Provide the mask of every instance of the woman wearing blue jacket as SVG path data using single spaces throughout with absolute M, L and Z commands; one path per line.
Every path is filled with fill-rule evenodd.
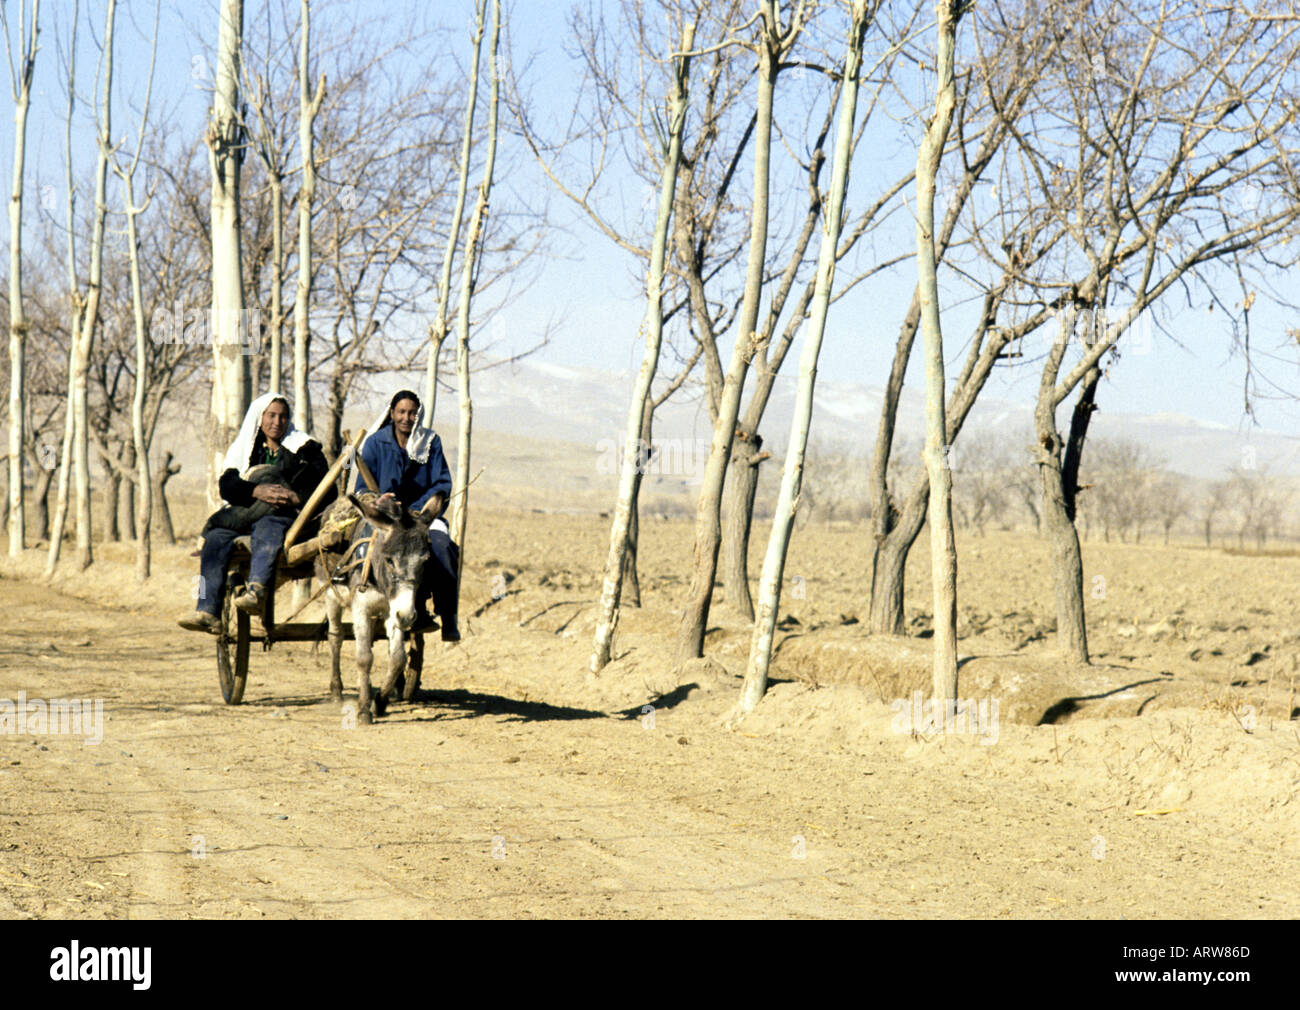
M 435 517 L 429 532 L 433 563 L 429 589 L 440 624 L 442 641 L 460 641 L 457 623 L 458 605 L 458 548 L 450 539 L 447 524 L 442 517 L 452 490 L 451 477 L 439 437 L 423 423 L 423 408 L 414 392 L 402 390 L 394 395 L 377 427 L 372 427 L 359 452 L 375 480 L 381 497 L 390 497 L 414 512 L 422 510 L 435 498 L 441 499 L 430 510 Z M 359 474 L 354 488 L 357 493 L 369 490 Z

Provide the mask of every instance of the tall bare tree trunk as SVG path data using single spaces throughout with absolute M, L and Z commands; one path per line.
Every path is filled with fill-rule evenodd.
M 93 562 L 92 498 L 90 479 L 90 428 L 88 404 L 89 363 L 97 328 L 103 283 L 103 242 L 107 210 L 106 190 L 109 158 L 111 153 L 111 104 L 116 0 L 108 0 L 105 17 L 103 89 L 97 123 L 97 157 L 95 173 L 95 210 L 92 231 L 87 292 L 82 308 L 79 340 L 76 346 L 73 383 L 74 438 L 73 443 L 73 469 L 75 484 L 77 563 L 82 571 Z M 72 207 L 69 203 L 69 229 L 73 228 Z M 74 302 L 81 301 L 74 290 Z
M 647 311 L 643 326 L 646 336 L 646 348 L 634 388 L 628 416 L 619 485 L 619 495 L 611 524 L 610 547 L 605 565 L 590 668 L 596 674 L 609 663 L 620 604 L 632 506 L 636 499 L 640 481 L 640 439 L 645 412 L 659 358 L 663 327 L 662 293 L 670 222 L 680 161 L 688 100 L 688 84 L 695 24 L 687 21 L 684 26 L 670 101 L 670 119 L 647 281 Z
M 639 480 L 634 486 L 630 509 L 627 539 L 627 550 L 624 558 L 622 598 L 630 605 L 639 608 L 642 604 L 637 563 L 639 536 L 639 493 L 641 485 Z M 647 398 L 640 434 L 641 450 L 638 455 L 638 464 L 643 476 L 652 456 L 652 440 L 654 402 Z
M 124 212 L 127 224 L 128 256 L 135 338 L 135 372 L 132 405 L 132 445 L 135 463 L 133 524 L 137 548 L 136 577 L 141 583 L 149 577 L 151 566 L 151 523 L 153 486 L 149 467 L 144 415 L 148 374 L 146 329 L 140 267 L 137 218 L 145 207 L 136 204 L 134 182 L 147 128 L 158 37 L 158 7 L 156 3 L 149 73 L 135 154 L 127 167 L 114 166 L 122 182 L 124 193 Z
M 426 366 L 426 380 L 425 397 L 427 423 L 432 427 L 437 394 L 438 357 L 449 330 L 447 318 L 453 262 L 458 241 L 467 193 L 479 77 L 478 71 L 484 27 L 486 0 L 477 0 L 475 7 L 475 28 L 472 36 L 473 46 L 473 62 L 464 121 L 458 173 L 458 187 L 453 213 L 449 223 L 447 242 L 440 272 L 437 311 L 429 333 L 429 356 Z
M 957 100 L 953 68 L 956 27 L 961 15 L 961 0 L 939 0 L 935 111 L 918 152 L 917 171 L 917 216 L 916 233 L 921 317 L 925 349 L 927 422 L 926 462 L 929 479 L 932 585 L 934 616 L 932 692 L 936 704 L 957 698 L 956 607 L 957 562 L 952 514 L 952 482 L 946 434 L 944 349 L 939 309 L 934 234 L 935 182 Z
M 751 365 L 755 372 L 755 387 L 733 440 L 724 514 L 723 550 L 724 556 L 722 576 L 725 602 L 746 620 L 753 622 L 754 612 L 748 577 L 748 554 L 759 468 L 771 454 L 761 451 L 762 437 L 758 432 L 776 379 L 815 293 L 815 282 L 805 285 L 780 337 L 773 342 L 775 331 L 817 226 L 824 200 L 819 178 L 826 159 L 824 148 L 833 126 L 840 95 L 841 84 L 833 90 L 822 125 L 809 158 L 807 173 L 808 205 L 803 225 L 788 259 L 787 265 L 768 304 L 767 320 L 758 339 L 755 358 Z M 721 368 L 718 364 L 718 399 L 721 394 Z M 841 258 L 853 242 L 837 251 Z M 716 416 L 717 406 L 711 402 L 711 413 Z
M 799 31 L 798 20 L 787 35 L 781 28 L 777 0 L 766 0 L 759 6 L 764 21 L 758 44 L 758 59 L 753 190 L 746 281 L 731 359 L 728 367 L 698 501 L 691 587 L 680 619 L 677 648 L 679 662 L 701 656 L 716 574 L 721 537 L 721 503 L 745 379 L 754 350 L 766 255 L 773 97 L 781 57 Z
M 300 105 L 299 144 L 302 163 L 302 179 L 298 199 L 298 274 L 295 297 L 294 316 L 295 329 L 294 340 L 293 381 L 294 416 L 296 425 L 305 431 L 312 431 L 312 413 L 309 389 L 309 358 L 310 346 L 309 303 L 313 279 L 311 217 L 315 193 L 316 173 L 314 150 L 314 123 L 325 94 L 325 78 L 322 73 L 313 95 L 310 85 L 309 61 L 310 53 L 310 0 L 302 0 L 299 70 Z
M 120 473 L 105 459 L 103 463 L 105 476 L 104 487 L 104 519 L 103 542 L 108 543 L 120 542 L 121 536 L 119 515 L 122 479 Z
M 457 325 L 457 355 L 459 418 L 458 445 L 454 485 L 458 492 L 451 521 L 451 538 L 459 547 L 458 560 L 462 570 L 464 565 L 470 474 L 472 422 L 473 409 L 470 386 L 470 311 L 489 206 L 497 151 L 500 80 L 498 57 L 501 15 L 500 0 L 493 0 L 492 30 L 489 48 L 490 90 L 487 155 L 462 262 L 462 275 Z
M 836 256 L 849 173 L 863 43 L 868 20 L 867 0 L 853 0 L 850 31 L 844 65 L 844 83 L 836 137 L 828 209 L 823 219 L 816 288 L 800 358 L 799 383 L 783 475 L 764 564 L 747 668 L 735 714 L 742 715 L 753 710 L 766 691 L 785 563 L 801 489 L 804 462 L 812 413 L 817 364 L 834 282 Z
M 20 0 L 18 41 L 21 49 L 12 95 L 15 105 L 12 185 L 9 212 L 10 244 L 9 299 L 10 330 L 9 349 L 10 362 L 9 435 L 9 555 L 20 555 L 25 545 L 24 488 L 25 394 L 25 354 L 28 325 L 24 314 L 22 267 L 22 213 L 24 201 L 24 174 L 26 133 L 39 29 L 39 0 L 32 0 L 30 32 L 25 29 L 26 3 Z M 12 75 L 14 68 L 6 23 L 6 45 Z
M 134 202 L 134 165 L 123 177 L 127 210 L 128 245 L 136 344 L 136 371 L 132 405 L 132 427 L 136 466 L 136 493 L 135 528 L 137 543 L 136 578 L 141 582 L 149 577 L 151 566 L 151 544 L 150 527 L 152 511 L 152 486 L 144 426 L 145 389 L 147 374 L 147 352 L 143 297 L 140 275 L 136 220 L 139 211 Z
M 647 397 L 641 428 L 638 457 L 639 474 L 644 475 L 655 454 L 652 435 L 654 412 L 676 392 L 692 372 L 705 350 L 705 343 L 700 341 L 695 351 L 679 373 L 658 396 Z M 639 493 L 642 483 L 638 480 L 634 485 L 630 508 L 627 551 L 624 559 L 622 597 L 631 605 L 639 608 L 642 604 L 637 562 L 639 539 Z
M 1058 647 L 1065 656 L 1080 663 L 1089 663 L 1084 605 L 1082 592 L 1083 574 L 1080 544 L 1067 499 L 1063 468 L 1063 446 L 1055 424 L 1055 379 L 1074 328 L 1077 312 L 1073 307 L 1064 316 L 1061 332 L 1051 350 L 1043 371 L 1035 414 L 1035 426 L 1038 439 L 1037 456 L 1042 484 L 1042 512 L 1044 533 L 1049 543 L 1056 602 Z
M 121 479 L 117 492 L 118 512 L 118 525 L 123 540 L 136 540 L 135 519 L 135 488 L 133 479 L 136 462 L 136 451 L 133 441 L 125 444 L 122 459 L 126 468 L 116 472 Z
M 243 0 L 221 0 L 217 65 L 213 107 L 207 137 L 212 175 L 211 206 L 213 387 L 208 436 L 208 493 L 211 504 L 220 499 L 217 487 L 223 455 L 236 436 L 250 399 L 248 359 L 244 345 L 240 181 L 244 151 L 244 132 L 240 118 L 240 67 L 243 20 Z
M 50 525 L 49 506 L 49 494 L 55 475 L 53 469 L 48 468 L 38 454 L 33 451 L 29 456 L 35 468 L 36 479 L 30 498 L 33 511 L 31 530 L 34 542 L 38 544 L 48 538 Z
M 761 451 L 762 436 L 743 428 L 736 433 L 730 467 L 729 492 L 727 496 L 723 559 L 724 569 L 724 589 L 727 605 L 748 621 L 754 620 L 754 609 L 748 583 L 748 549 L 760 466 L 771 454 Z
M 283 391 L 283 323 L 284 319 L 283 302 L 284 267 L 283 250 L 283 181 L 278 172 L 272 171 L 270 177 L 272 207 L 273 255 L 271 286 L 271 315 L 270 337 L 271 341 L 269 367 L 270 373 L 266 391 Z
M 895 527 L 899 517 L 898 505 L 891 496 L 888 481 L 888 470 L 893 444 L 898 409 L 907 368 L 916 333 L 920 325 L 920 295 L 915 291 L 895 347 L 895 354 L 883 397 L 881 417 L 872 459 L 870 479 L 873 535 L 872 577 L 869 610 L 875 616 L 878 599 L 878 574 L 881 570 L 881 555 L 888 537 Z M 870 630 L 875 633 L 898 634 L 901 630 L 902 588 L 900 583 L 896 588 L 898 598 L 897 606 L 888 608 L 897 616 L 897 627 L 891 619 L 888 626 L 878 626 L 873 617 L 868 619 Z

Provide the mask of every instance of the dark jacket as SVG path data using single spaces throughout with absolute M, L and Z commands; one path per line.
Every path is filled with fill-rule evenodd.
M 276 482 L 288 487 L 296 493 L 304 505 L 329 470 L 319 443 L 308 441 L 296 454 L 284 448 L 280 450 L 282 476 Z M 253 490 L 259 482 L 244 481 L 237 470 L 232 468 L 225 471 L 219 479 L 219 490 L 223 500 L 236 507 L 248 507 L 254 504 Z M 260 436 L 249 463 L 254 466 L 267 462 L 265 445 Z M 274 510 L 277 515 L 295 518 L 300 510 L 299 506 L 285 505 Z M 334 498 L 335 492 L 331 488 L 322 503 L 322 507 Z
M 391 424 L 387 424 L 367 440 L 361 454 L 362 458 L 374 476 L 380 494 L 391 493 L 404 505 L 413 511 L 421 509 L 434 494 L 450 495 L 452 484 L 450 472 L 443 453 L 440 436 L 434 435 L 426 463 L 414 462 L 398 444 Z M 358 493 L 368 489 L 359 473 L 355 489 Z

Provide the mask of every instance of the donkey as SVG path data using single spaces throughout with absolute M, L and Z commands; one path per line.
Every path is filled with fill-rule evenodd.
M 377 620 L 384 619 L 388 639 L 389 667 L 386 682 L 373 698 L 375 716 L 382 716 L 401 676 L 405 673 L 404 700 L 412 701 L 419 684 L 423 663 L 423 629 L 415 630 L 427 592 L 426 570 L 431 558 L 429 526 L 442 507 L 442 496 L 435 496 L 422 511 L 414 513 L 392 500 L 359 499 L 350 494 L 346 497 L 374 527 L 375 535 L 369 549 L 369 563 L 354 566 L 348 580 L 357 653 L 358 689 L 358 723 L 371 724 L 371 688 L 372 644 Z M 340 670 L 343 601 L 333 587 L 326 593 L 329 642 L 332 660 L 331 695 L 338 701 L 343 697 Z M 317 563 L 317 576 L 326 581 L 331 577 L 322 558 Z M 352 538 L 359 539 L 360 523 Z

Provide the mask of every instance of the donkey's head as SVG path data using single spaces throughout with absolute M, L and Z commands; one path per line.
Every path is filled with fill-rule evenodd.
M 377 535 L 370 550 L 372 575 L 379 589 L 387 598 L 389 606 L 389 620 L 405 632 L 413 627 L 427 591 L 426 569 L 430 562 L 429 524 L 434 517 L 423 512 L 413 512 L 390 499 L 384 501 L 359 499 L 349 494 L 349 499 L 375 527 Z

